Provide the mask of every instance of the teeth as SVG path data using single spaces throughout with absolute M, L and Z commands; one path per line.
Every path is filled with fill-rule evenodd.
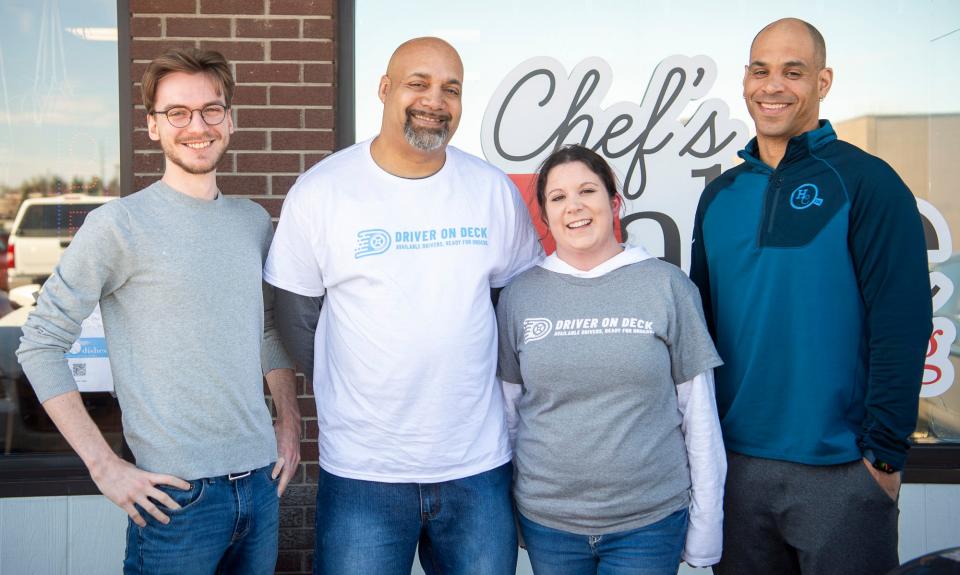
M 443 118 L 429 115 L 419 114 L 414 113 L 413 115 L 416 119 L 428 122 L 435 123 L 441 123 L 446 120 Z
M 765 109 L 772 110 L 779 110 L 785 108 L 789 104 L 782 103 L 776 104 L 764 103 L 760 103 L 760 106 Z
M 196 150 L 202 149 L 206 148 L 210 146 L 212 142 L 210 141 L 203 141 L 205 142 L 200 142 L 186 143 L 185 141 L 184 145 Z
M 583 227 L 591 223 L 593 221 L 590 219 L 584 219 L 568 224 L 567 227 L 573 229 Z

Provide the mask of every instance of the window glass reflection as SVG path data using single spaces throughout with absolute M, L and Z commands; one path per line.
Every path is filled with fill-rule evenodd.
M 91 209 L 119 195 L 119 115 L 117 59 L 117 8 L 114 0 L 7 0 L 0 4 L 0 251 L 0 362 L 0 434 L 4 456 L 44 453 L 68 453 L 72 451 L 43 410 L 15 358 L 23 323 L 35 300 L 35 295 Z M 104 391 L 83 392 L 84 405 L 118 453 L 122 445 L 119 407 L 111 393 Z M 81 376 L 88 370 L 83 359 L 70 362 L 76 376 Z

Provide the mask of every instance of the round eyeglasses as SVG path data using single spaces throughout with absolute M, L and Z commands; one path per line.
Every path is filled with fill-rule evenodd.
M 191 123 L 194 112 L 199 112 L 202 119 L 208 126 L 218 125 L 222 123 L 226 116 L 226 110 L 225 106 L 217 104 L 211 104 L 199 109 L 191 109 L 181 106 L 172 107 L 164 111 L 155 111 L 151 113 L 155 115 L 164 115 L 172 126 L 178 128 L 185 128 Z

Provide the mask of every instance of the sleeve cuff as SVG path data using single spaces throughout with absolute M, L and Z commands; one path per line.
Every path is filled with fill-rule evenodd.
M 872 464 L 879 462 L 887 464 L 895 471 L 903 471 L 906 461 L 906 454 L 874 447 L 867 447 L 865 441 L 862 445 L 862 456 Z
M 878 460 L 890 465 L 896 470 L 903 470 L 906 463 L 908 445 L 903 449 L 885 447 L 877 443 L 875 439 L 866 435 L 859 441 L 859 446 L 864 457 L 871 461 Z M 869 452 L 873 458 L 868 457 Z
M 262 371 L 264 375 L 275 369 L 294 369 L 294 363 L 290 358 L 283 346 L 276 340 L 272 342 L 264 340 L 262 345 L 261 354 L 261 361 Z
M 271 274 L 264 272 L 263 277 L 264 281 L 275 287 L 300 295 L 308 297 L 320 297 L 325 295 L 325 288 L 310 288 L 298 285 L 287 281 L 283 281 Z
M 706 568 L 715 565 L 720 562 L 721 557 L 720 555 L 705 557 L 701 557 L 689 556 L 685 553 L 683 553 L 682 558 L 689 566 L 696 568 Z
M 41 404 L 52 398 L 78 389 L 68 365 L 61 352 L 58 359 L 50 360 L 46 358 L 37 362 L 37 358 L 20 358 L 22 368 L 38 399 Z

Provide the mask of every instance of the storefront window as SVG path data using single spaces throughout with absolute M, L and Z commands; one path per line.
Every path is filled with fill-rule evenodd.
M 452 4 L 435 0 L 418 0 L 415 6 L 364 1 L 356 2 L 355 83 L 355 122 L 358 141 L 376 135 L 380 122 L 377 83 L 394 48 L 408 38 L 425 35 L 443 36 L 458 49 L 465 63 L 462 122 L 451 144 L 485 158 L 509 174 L 524 192 L 538 163 L 558 145 L 575 142 L 599 144 L 624 183 L 627 206 L 625 229 L 630 240 L 643 243 L 654 253 L 688 270 L 694 210 L 705 182 L 739 162 L 735 154 L 753 135 L 752 123 L 743 104 L 741 81 L 751 39 L 765 23 L 791 15 L 816 25 L 826 38 L 828 63 L 835 71 L 833 88 L 821 107 L 821 116 L 831 120 L 840 137 L 889 162 L 913 190 L 925 220 L 935 320 L 924 374 L 919 426 L 913 438 L 919 443 L 960 443 L 960 386 L 954 383 L 960 367 L 960 345 L 955 338 L 960 315 L 960 256 L 954 255 L 960 243 L 960 162 L 960 77 L 953 71 L 960 48 L 960 4 L 946 0 L 918 3 L 862 0 L 833 4 L 778 0 L 764 4 L 697 1 L 632 3 L 601 1 L 590 5 L 564 0 L 548 4 L 499 1 Z
M 0 435 L 0 459 L 9 470 L 10 463 L 39 455 L 51 457 L 72 454 L 72 450 L 47 417 L 20 368 L 15 355 L 24 321 L 34 305 L 35 295 L 90 210 L 119 195 L 119 81 L 118 77 L 117 4 L 115 0 L 8 0 L 0 4 L 0 238 L 4 255 L 0 260 Z M 106 362 L 98 334 L 87 330 L 72 355 L 72 370 L 82 386 L 85 407 L 118 453 L 122 446 L 120 412 L 108 382 L 97 372 Z

